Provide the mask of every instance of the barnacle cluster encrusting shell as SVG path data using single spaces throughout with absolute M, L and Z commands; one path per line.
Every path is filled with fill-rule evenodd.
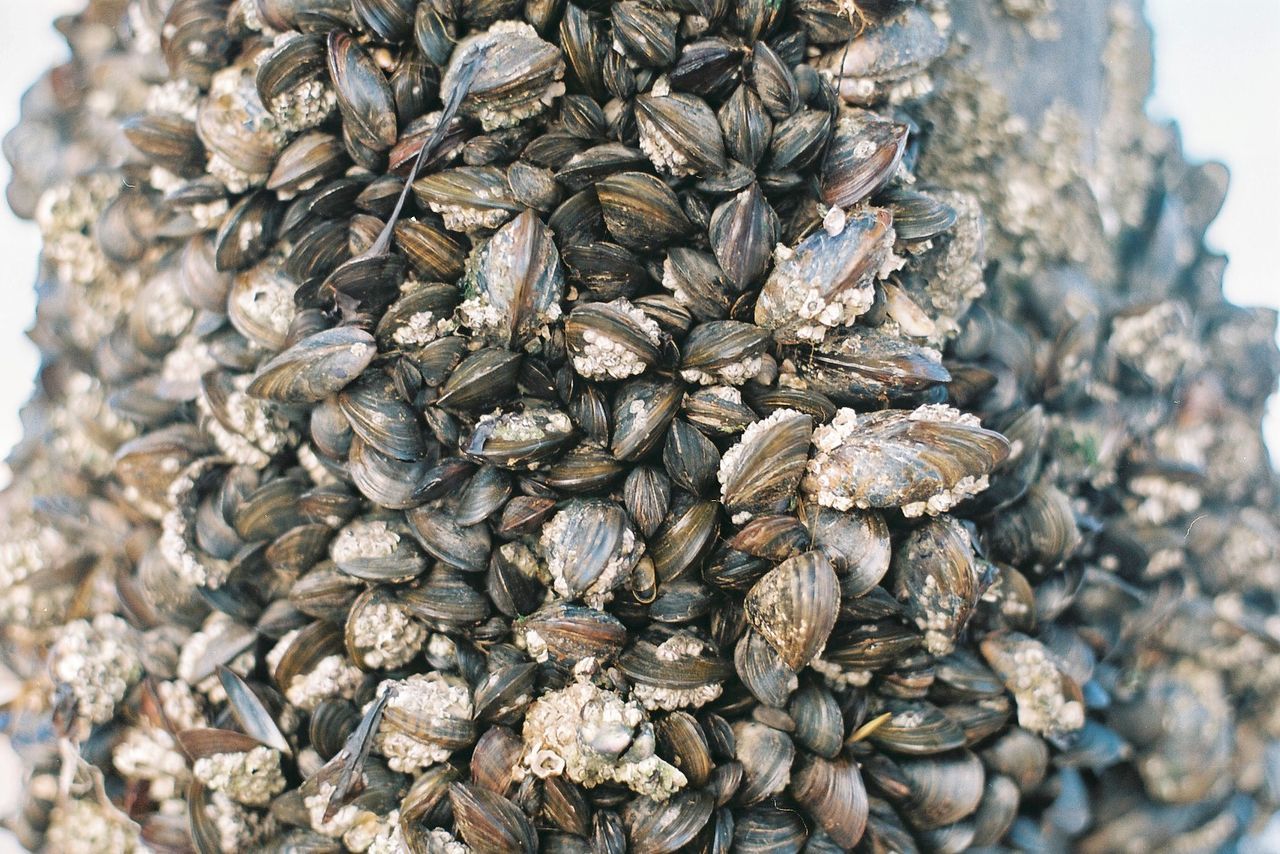
M 43 239 L 34 339 L 44 360 L 0 505 L 0 605 L 3 663 L 27 684 L 8 710 L 31 773 L 16 829 L 29 848 L 56 851 L 558 852 L 1228 850 L 1276 810 L 1280 731 L 1280 522 L 1259 419 L 1280 368 L 1273 313 L 1224 302 L 1221 259 L 1202 244 L 1226 187 L 1222 167 L 1185 164 L 1174 134 L 1144 118 L 1148 42 L 1132 0 L 1075 4 L 1002 0 L 618 0 L 95 0 L 60 23 L 73 55 L 34 85 L 7 140 L 10 206 L 38 223 Z

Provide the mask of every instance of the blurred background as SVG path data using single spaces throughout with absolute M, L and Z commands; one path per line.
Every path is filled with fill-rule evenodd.
M 1147 13 L 1156 33 L 1156 85 L 1149 112 L 1161 119 L 1177 118 L 1189 159 L 1217 159 L 1231 169 L 1231 189 L 1223 211 L 1209 232 L 1209 243 L 1232 258 L 1226 272 L 1227 296 L 1236 303 L 1280 306 L 1280 216 L 1275 212 L 1280 195 L 1280 34 L 1280 0 L 1146 0 Z M 34 225 L 13 218 L 6 207 L 0 214 L 0 410 L 0 458 L 20 436 L 19 407 L 28 397 L 36 365 L 36 351 L 23 335 L 33 315 L 33 280 L 40 237 Z M 36 4 L 3 0 L 0 19 L 0 124 L 5 131 L 17 121 L 20 95 L 41 70 L 65 57 L 65 48 L 50 24 L 54 17 L 78 9 L 83 0 L 45 0 Z M 18 772 L 4 742 L 0 739 L 0 815 L 12 808 Z M 1280 407 L 1273 396 L 1266 434 L 1274 459 L 1280 459 Z M 0 854 L 15 850 L 12 841 L 0 837 Z M 8 164 L 0 164 L 0 184 L 8 181 Z M 0 483 L 8 482 L 7 470 L 0 468 Z

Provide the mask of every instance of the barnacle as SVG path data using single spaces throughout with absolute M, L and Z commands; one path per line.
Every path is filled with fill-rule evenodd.
M 625 701 L 616 694 L 597 687 L 589 679 L 581 678 L 564 689 L 548 693 L 537 699 L 528 711 L 524 726 L 524 754 L 517 772 L 543 778 L 562 775 L 589 788 L 608 782 L 624 785 L 647 797 L 663 801 L 686 784 L 686 777 L 677 769 L 654 754 L 634 756 L 629 752 L 638 728 L 647 724 L 647 716 L 638 703 Z

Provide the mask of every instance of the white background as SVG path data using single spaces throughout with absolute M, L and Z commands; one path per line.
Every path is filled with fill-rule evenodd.
M 1232 183 L 1226 206 L 1209 234 L 1209 242 L 1232 257 L 1227 272 L 1227 292 L 1234 302 L 1280 306 L 1280 165 L 1280 2 L 1273 0 L 1148 0 L 1147 7 L 1156 31 L 1157 83 L 1151 110 L 1158 116 L 1177 118 L 1189 157 L 1221 159 L 1231 168 Z M 22 334 L 31 321 L 33 301 L 32 285 L 39 242 L 34 226 L 18 221 L 5 209 L 0 215 L 0 457 L 19 436 L 18 408 L 29 394 L 36 361 L 34 349 Z M 17 120 L 19 95 L 41 69 L 65 55 L 63 45 L 49 24 L 55 15 L 79 8 L 82 0 L 0 0 L 0 129 L 8 130 Z M 1280 450 L 1280 413 L 1274 403 L 1266 430 L 1271 448 Z M 0 810 L 4 810 L 9 781 L 15 778 L 0 762 Z M 0 181 L 8 182 L 8 164 L 0 164 Z

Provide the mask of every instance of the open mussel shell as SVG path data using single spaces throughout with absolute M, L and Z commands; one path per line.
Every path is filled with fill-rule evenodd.
M 220 665 L 217 670 L 218 677 L 227 697 L 228 708 L 237 722 L 247 735 L 258 742 L 279 751 L 286 756 L 292 754 L 292 749 L 276 722 L 276 717 L 282 704 L 277 694 L 275 698 L 276 702 L 271 709 L 258 694 L 270 690 L 263 686 L 253 687 L 233 671 Z

